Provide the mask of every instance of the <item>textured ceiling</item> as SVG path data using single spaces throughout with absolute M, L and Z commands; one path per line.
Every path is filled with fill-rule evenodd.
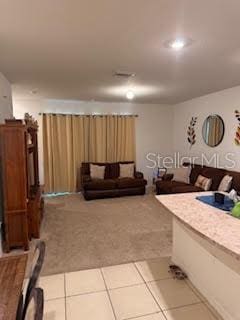
M 136 93 L 136 102 L 161 103 L 175 103 L 240 84 L 240 1 L 232 0 L 138 0 L 43 0 L 39 1 L 27 0 L 18 1 L 0 0 L 0 70 L 13 83 L 14 97 L 29 97 L 31 90 L 37 89 L 37 96 L 56 99 L 71 99 L 109 101 L 126 101 L 125 95 L 127 88 L 132 88 Z M 193 44 L 179 52 L 172 51 L 163 45 L 166 41 L 177 36 L 185 36 L 193 40 Z M 114 70 L 135 72 L 137 76 L 129 81 L 112 77 Z

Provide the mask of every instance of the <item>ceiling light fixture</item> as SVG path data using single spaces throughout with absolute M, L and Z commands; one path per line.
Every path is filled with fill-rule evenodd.
M 177 39 L 173 39 L 169 41 L 165 42 L 165 45 L 166 47 L 171 49 L 175 51 L 179 51 L 187 46 L 191 45 L 192 41 L 191 39 L 185 38 L 175 38 Z
M 135 77 L 135 73 L 123 71 L 115 71 L 114 74 L 115 77 L 124 78 L 128 78 Z
M 133 100 L 135 96 L 134 92 L 130 90 L 128 92 L 127 90 L 126 96 L 128 100 Z
M 170 42 L 170 47 L 175 50 L 180 50 L 185 47 L 186 43 L 183 39 L 178 39 L 174 40 L 171 44 Z

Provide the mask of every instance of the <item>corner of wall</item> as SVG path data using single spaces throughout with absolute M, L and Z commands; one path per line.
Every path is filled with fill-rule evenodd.
M 1 72 L 0 74 L 0 123 L 5 122 L 3 121 L 7 118 L 11 118 L 13 116 L 13 112 L 12 95 L 11 85 L 9 82 Z

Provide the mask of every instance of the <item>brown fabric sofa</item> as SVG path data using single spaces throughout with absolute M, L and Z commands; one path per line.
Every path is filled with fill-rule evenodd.
M 195 164 L 190 167 L 192 167 L 190 175 L 190 182 L 188 185 L 187 183 L 174 181 L 174 178 L 172 174 L 166 174 L 161 181 L 156 181 L 156 192 L 158 195 L 163 194 L 188 193 L 186 192 L 198 192 L 205 191 L 200 188 L 194 185 L 196 181 L 199 174 L 212 179 L 212 184 L 210 190 L 212 191 L 216 191 L 223 177 L 227 174 L 233 177 L 232 184 L 231 188 L 234 188 L 240 194 L 240 172 L 230 171 L 223 169 L 215 168 L 213 167 L 203 166 Z M 189 166 L 189 163 L 184 163 L 184 166 Z
M 105 165 L 105 175 L 104 179 L 91 179 L 90 174 L 90 162 L 83 162 L 81 169 L 81 184 L 83 195 L 86 200 L 98 199 L 102 198 L 115 197 L 135 195 L 141 195 L 145 194 L 145 190 L 147 182 L 144 178 L 142 173 L 135 171 L 134 178 L 119 178 L 120 172 L 120 168 L 119 164 L 128 163 L 135 163 L 133 162 L 128 162 L 106 163 L 92 163 L 98 165 Z

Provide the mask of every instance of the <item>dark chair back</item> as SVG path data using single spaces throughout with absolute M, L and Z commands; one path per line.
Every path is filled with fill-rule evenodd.
M 44 301 L 44 297 L 43 290 L 40 288 L 34 288 L 31 293 L 30 298 L 29 296 L 29 301 L 24 318 L 21 319 L 23 320 L 41 320 L 43 319 Z
M 46 247 L 44 242 L 43 241 L 39 241 L 36 246 L 34 253 L 34 257 L 33 260 L 34 260 L 32 268 L 32 272 L 30 276 L 29 281 L 27 288 L 25 297 L 23 310 L 23 314 L 22 318 L 25 319 L 26 312 L 32 293 L 32 292 L 35 288 L 41 271 L 44 259 L 45 253 L 45 249 Z

